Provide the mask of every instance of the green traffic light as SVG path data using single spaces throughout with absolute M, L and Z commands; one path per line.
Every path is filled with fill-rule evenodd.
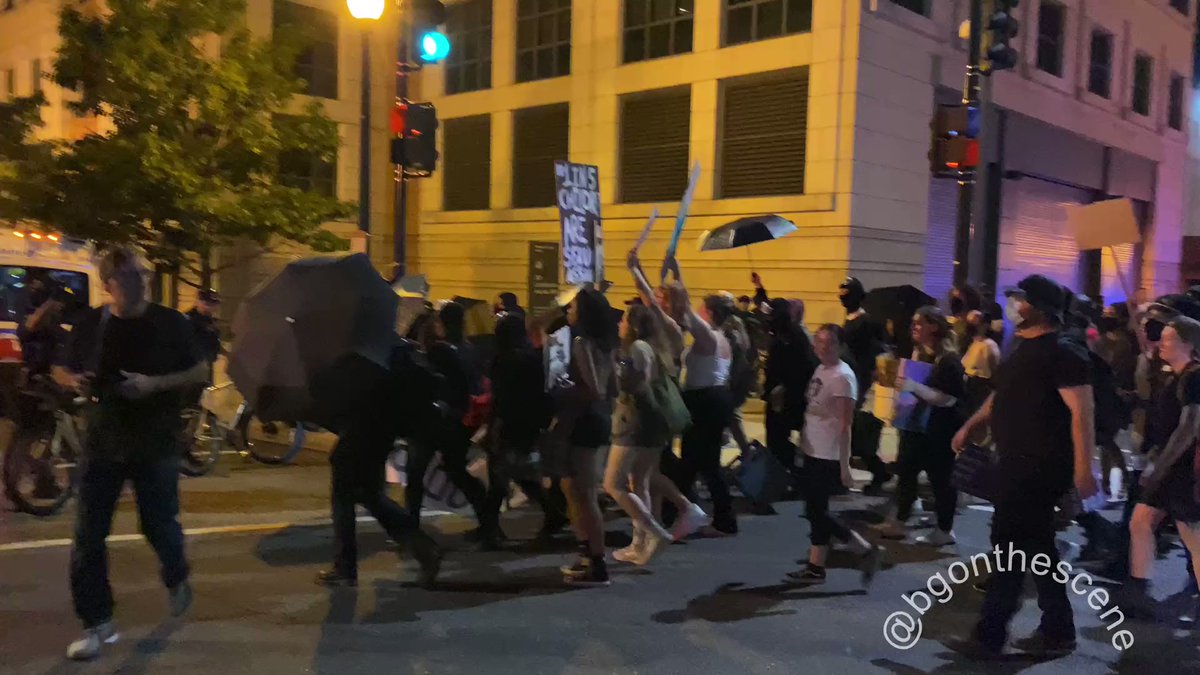
M 419 55 L 422 61 L 429 62 L 435 62 L 443 60 L 447 57 L 450 51 L 450 44 L 448 39 L 442 32 L 431 30 L 422 34 L 419 41 Z

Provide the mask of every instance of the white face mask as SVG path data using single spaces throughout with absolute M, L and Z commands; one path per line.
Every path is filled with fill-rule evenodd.
M 1022 318 L 1019 312 L 1019 302 L 1017 298 L 1012 296 L 1008 296 L 1005 311 L 1006 319 L 1015 326 L 1019 326 L 1022 322 Z

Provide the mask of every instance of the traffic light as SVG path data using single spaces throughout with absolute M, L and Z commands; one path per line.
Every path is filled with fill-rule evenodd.
M 393 130 L 399 129 L 399 137 L 392 140 L 391 159 L 393 164 L 401 165 L 406 176 L 417 177 L 427 177 L 435 171 L 439 154 L 436 148 L 436 132 L 439 125 L 436 108 L 432 103 L 424 102 L 418 103 L 405 101 L 397 105 L 393 112 L 392 119 Z
M 1018 61 L 1018 54 L 1010 45 L 1011 40 L 1017 36 L 1019 31 L 1019 24 L 1015 16 L 1015 10 L 1020 0 L 993 0 L 993 10 L 986 26 L 986 32 L 984 36 L 984 49 L 985 73 L 1015 68 Z
M 938 105 L 931 125 L 932 141 L 929 156 L 932 174 L 956 176 L 962 172 L 974 170 L 979 164 L 980 158 L 979 138 L 981 130 L 981 117 L 980 108 L 959 104 L 957 105 Z
M 416 0 L 411 3 L 411 31 L 412 57 L 417 64 L 438 63 L 448 56 L 451 47 L 448 37 L 440 28 L 446 21 L 446 9 L 444 3 L 438 0 Z

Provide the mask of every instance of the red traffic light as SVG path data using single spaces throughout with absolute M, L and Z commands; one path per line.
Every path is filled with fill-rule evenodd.
M 390 128 L 393 134 L 400 135 L 405 131 L 407 120 L 407 112 L 408 106 L 404 103 L 396 103 L 391 111 L 390 118 Z

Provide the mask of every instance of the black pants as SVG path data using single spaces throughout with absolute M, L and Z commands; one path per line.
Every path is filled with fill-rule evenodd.
M 796 425 L 795 417 L 786 410 L 777 412 L 768 405 L 764 418 L 766 445 L 768 449 L 777 460 L 790 471 L 794 471 L 796 456 L 796 447 L 791 440 L 791 434 Z
M 355 576 L 357 571 L 356 504 L 362 504 L 385 530 L 394 542 L 404 542 L 416 536 L 424 536 L 419 530 L 419 516 L 413 515 L 388 496 L 386 490 L 386 463 L 393 441 L 389 433 L 356 430 L 352 428 L 344 431 L 331 455 L 331 511 L 334 535 L 334 565 L 336 570 L 344 575 Z
M 499 522 L 499 514 L 505 500 L 508 496 L 508 487 L 510 482 L 515 483 L 529 499 L 540 507 L 548 522 L 565 515 L 565 508 L 558 508 L 540 481 L 526 472 L 516 475 L 509 464 L 510 459 L 532 453 L 537 440 L 529 440 L 528 442 L 506 443 L 504 449 L 498 453 L 489 453 L 488 462 L 489 485 L 487 489 L 487 511 L 492 522 Z
M 992 543 L 1001 547 L 1001 573 L 996 566 L 988 586 L 976 635 L 982 642 L 993 647 L 1001 647 L 1007 641 L 1007 625 L 1020 607 L 1026 571 L 1030 569 L 1033 557 L 1044 553 L 1051 561 L 1049 574 L 1033 576 L 1038 596 L 1038 604 L 1043 613 L 1039 631 L 1051 639 L 1073 639 L 1075 635 L 1072 611 L 1065 584 L 1055 581 L 1054 577 L 1059 558 L 1055 544 L 1054 508 L 1066 491 L 1060 480 L 1056 486 L 1055 473 L 1062 477 L 1063 472 L 1039 471 L 1029 466 L 1014 467 L 1003 464 L 998 468 L 1003 483 L 996 502 L 992 525 Z M 1009 559 L 1010 546 L 1014 552 L 1025 552 L 1025 564 L 1021 564 L 1022 554 L 1014 553 L 1012 566 Z M 997 565 L 993 552 L 992 564 Z
M 114 603 L 109 578 L 106 539 L 110 532 L 116 506 L 126 481 L 132 482 L 135 491 L 140 529 L 159 557 L 161 581 L 170 589 L 187 580 L 189 569 L 185 556 L 183 531 L 178 521 L 179 505 L 178 481 L 179 475 L 179 457 L 172 455 L 165 458 L 142 461 L 121 462 L 90 456 L 85 460 L 80 481 L 79 501 L 70 566 L 70 582 L 76 614 L 88 629 L 111 619 Z
M 419 517 L 425 491 L 423 479 L 436 453 L 441 453 L 442 467 L 450 481 L 461 491 L 471 505 L 481 526 L 489 527 L 495 524 L 489 517 L 486 489 L 482 483 L 467 471 L 467 457 L 471 439 L 471 431 L 456 423 L 450 423 L 430 441 L 421 441 L 410 444 L 406 469 L 408 481 L 405 491 L 406 506 L 413 515 Z
M 918 478 L 921 471 L 925 472 L 931 485 L 936 503 L 937 527 L 944 531 L 952 530 L 957 501 L 957 493 L 951 482 L 955 458 L 948 439 L 941 440 L 922 433 L 902 431 L 898 451 L 897 519 L 905 522 L 911 515 L 913 506 L 918 497 Z
M 681 457 L 674 480 L 681 491 L 695 502 L 693 485 L 698 475 L 704 479 L 709 489 L 713 503 L 714 525 L 722 529 L 736 526 L 729 489 L 721 470 L 720 459 L 724 431 L 728 426 L 732 411 L 729 394 L 725 386 L 683 391 L 683 399 L 691 416 L 691 424 L 684 432 L 682 438 Z
M 842 541 L 850 540 L 850 532 L 848 528 L 829 514 L 829 503 L 831 495 L 837 487 L 841 485 L 841 469 L 839 461 L 806 456 L 804 460 L 804 495 L 806 510 L 806 516 L 810 523 L 811 531 L 811 543 L 815 546 L 827 546 L 832 536 Z
M 861 458 L 866 468 L 872 475 L 872 484 L 877 487 L 881 486 L 889 480 L 891 476 L 884 461 L 878 456 L 878 450 L 883 427 L 883 423 L 870 413 L 861 409 L 855 409 L 853 420 L 851 447 L 852 455 Z

